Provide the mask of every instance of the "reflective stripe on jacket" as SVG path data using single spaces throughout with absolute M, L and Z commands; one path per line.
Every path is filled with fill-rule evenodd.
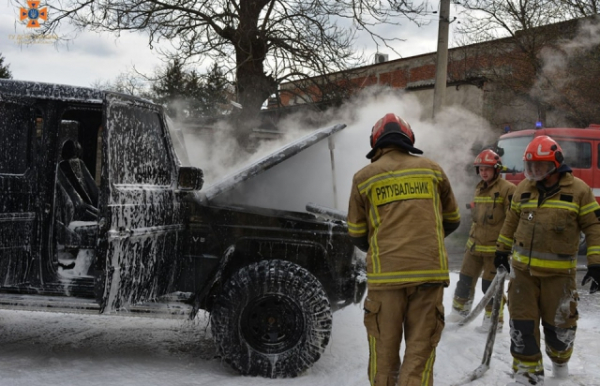
M 590 188 L 585 182 L 569 173 L 563 173 L 559 181 L 559 190 L 540 201 L 540 192 L 535 182 L 524 180 L 518 186 L 514 194 L 512 204 L 497 241 L 498 250 L 509 251 L 514 246 L 512 265 L 519 269 L 529 269 L 532 274 L 574 274 L 580 237 L 580 232 L 584 232 L 588 246 L 588 265 L 600 263 L 600 208 Z
M 576 268 L 577 262 L 577 255 L 560 255 L 552 253 L 545 253 L 534 251 L 526 251 L 523 247 L 515 246 L 513 250 L 512 259 L 514 261 L 526 264 L 531 267 L 563 269 L 571 269 Z
M 493 255 L 496 250 L 496 242 L 503 224 L 513 196 L 516 186 L 512 183 L 498 177 L 489 184 L 482 180 L 476 185 L 474 201 L 475 205 L 472 210 L 471 214 L 472 218 L 472 223 L 466 248 L 472 252 L 476 252 Z
M 443 222 L 460 223 L 460 217 L 457 204 L 447 177 L 438 164 L 426 158 L 412 155 L 395 148 L 385 148 L 379 150 L 372 159 L 372 163 L 356 173 L 353 179 L 348 214 L 348 227 L 350 236 L 357 237 L 368 236 L 369 246 L 367 254 L 367 275 L 369 286 L 388 286 L 401 287 L 427 282 L 438 282 L 449 283 L 449 276 L 447 254 L 444 243 L 444 233 Z

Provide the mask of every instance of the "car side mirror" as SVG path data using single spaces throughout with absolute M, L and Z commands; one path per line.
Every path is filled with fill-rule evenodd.
M 200 190 L 203 186 L 204 181 L 203 177 L 203 173 L 202 169 L 195 167 L 180 167 L 178 175 L 178 189 L 183 190 Z

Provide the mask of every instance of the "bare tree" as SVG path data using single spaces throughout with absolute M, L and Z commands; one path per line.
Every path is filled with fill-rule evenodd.
M 243 106 L 238 117 L 240 124 L 247 127 L 253 122 L 265 100 L 277 91 L 278 84 L 284 81 L 301 79 L 347 69 L 362 63 L 362 57 L 352 46 L 357 30 L 366 30 L 378 45 L 386 45 L 399 38 L 382 36 L 376 32 L 381 25 L 399 25 L 399 20 L 413 19 L 428 8 L 427 2 L 407 0 L 205 0 L 65 0 L 48 4 L 54 17 L 42 26 L 43 33 L 55 32 L 63 21 L 68 20 L 81 29 L 100 31 L 144 31 L 148 33 L 150 47 L 160 40 L 168 40 L 173 46 L 173 50 L 166 54 L 187 61 L 200 61 L 208 58 L 228 68 L 235 73 L 238 102 Z
M 94 88 L 122 93 L 152 99 L 148 82 L 148 79 L 142 75 L 134 71 L 120 73 L 114 80 L 98 80 L 89 85 Z
M 578 18 L 591 16 L 596 15 L 600 13 L 600 0 L 554 0 L 556 4 L 562 8 L 566 15 L 570 18 Z
M 513 59 L 518 61 L 521 67 L 525 67 L 529 71 L 521 71 L 528 77 L 524 79 L 518 79 L 518 83 L 526 82 L 530 84 L 532 80 L 527 81 L 531 73 L 537 73 L 542 65 L 538 55 L 541 48 L 556 40 L 560 32 L 556 29 L 546 28 L 542 34 L 539 27 L 550 25 L 563 20 L 563 14 L 553 0 L 467 0 L 460 4 L 464 7 L 465 21 L 455 29 L 465 37 L 465 42 L 479 43 L 479 42 L 505 39 L 506 44 L 501 43 L 496 45 L 503 55 L 512 53 Z
M 576 0 L 466 0 L 460 4 L 464 7 L 465 20 L 456 30 L 470 43 L 495 40 L 493 44 L 481 45 L 487 51 L 482 56 L 485 60 L 471 61 L 470 71 L 479 74 L 492 81 L 498 94 L 498 100 L 504 99 L 511 103 L 517 100 L 527 99 L 538 107 L 538 118 L 545 122 L 547 112 L 559 108 L 557 97 L 561 91 L 557 86 L 564 83 L 553 77 L 560 74 L 555 71 L 551 73 L 547 72 L 548 55 L 541 55 L 549 50 L 555 50 L 566 40 L 572 39 L 578 31 L 578 21 L 565 19 L 572 13 L 564 11 L 567 2 L 576 3 Z M 564 108 L 572 103 L 564 99 L 560 106 Z M 573 116 L 573 111 L 562 116 Z

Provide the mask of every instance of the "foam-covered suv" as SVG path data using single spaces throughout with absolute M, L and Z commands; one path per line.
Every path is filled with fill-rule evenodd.
M 51 84 L 0 80 L 0 281 L 0 307 L 33 310 L 193 317 L 200 309 L 211 312 L 211 329 L 221 356 L 241 373 L 271 377 L 295 376 L 312 365 L 320 357 L 330 338 L 333 310 L 361 300 L 365 287 L 363 266 L 348 238 L 344 221 L 325 220 L 313 214 L 235 205 L 216 200 L 223 191 L 342 129 L 343 125 L 319 130 L 281 150 L 276 157 L 268 157 L 252 165 L 231 178 L 202 190 L 203 176 L 201 169 L 183 165 L 173 146 L 181 139 L 171 128 L 162 108 L 145 100 L 111 92 Z

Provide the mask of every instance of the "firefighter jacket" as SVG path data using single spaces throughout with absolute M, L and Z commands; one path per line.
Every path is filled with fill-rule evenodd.
M 503 179 L 498 176 L 489 183 L 481 180 L 475 188 L 474 206 L 471 213 L 472 217 L 472 223 L 466 247 L 469 251 L 493 256 L 496 250 L 496 242 L 503 224 L 513 196 L 516 186 L 512 183 Z
M 570 168 L 566 167 L 567 172 L 562 173 L 557 186 L 548 190 L 542 184 L 524 179 L 518 186 L 514 194 L 512 204 L 498 238 L 497 245 L 499 251 L 512 251 L 512 266 L 518 269 L 529 270 L 532 275 L 543 276 L 558 274 L 575 274 L 578 248 L 580 240 L 580 232 L 583 231 L 586 237 L 588 265 L 600 264 L 600 208 L 589 186 L 580 179 L 572 175 Z
M 367 265 L 367 276 L 369 287 L 402 288 L 430 282 L 449 284 L 449 275 L 447 253 L 444 243 L 445 232 L 444 227 L 449 231 L 456 229 L 460 221 L 459 210 L 447 176 L 438 164 L 426 158 L 412 155 L 397 148 L 381 148 L 372 159 L 372 163 L 357 172 L 354 176 L 351 190 L 347 223 L 350 237 L 355 238 L 368 238 Z

